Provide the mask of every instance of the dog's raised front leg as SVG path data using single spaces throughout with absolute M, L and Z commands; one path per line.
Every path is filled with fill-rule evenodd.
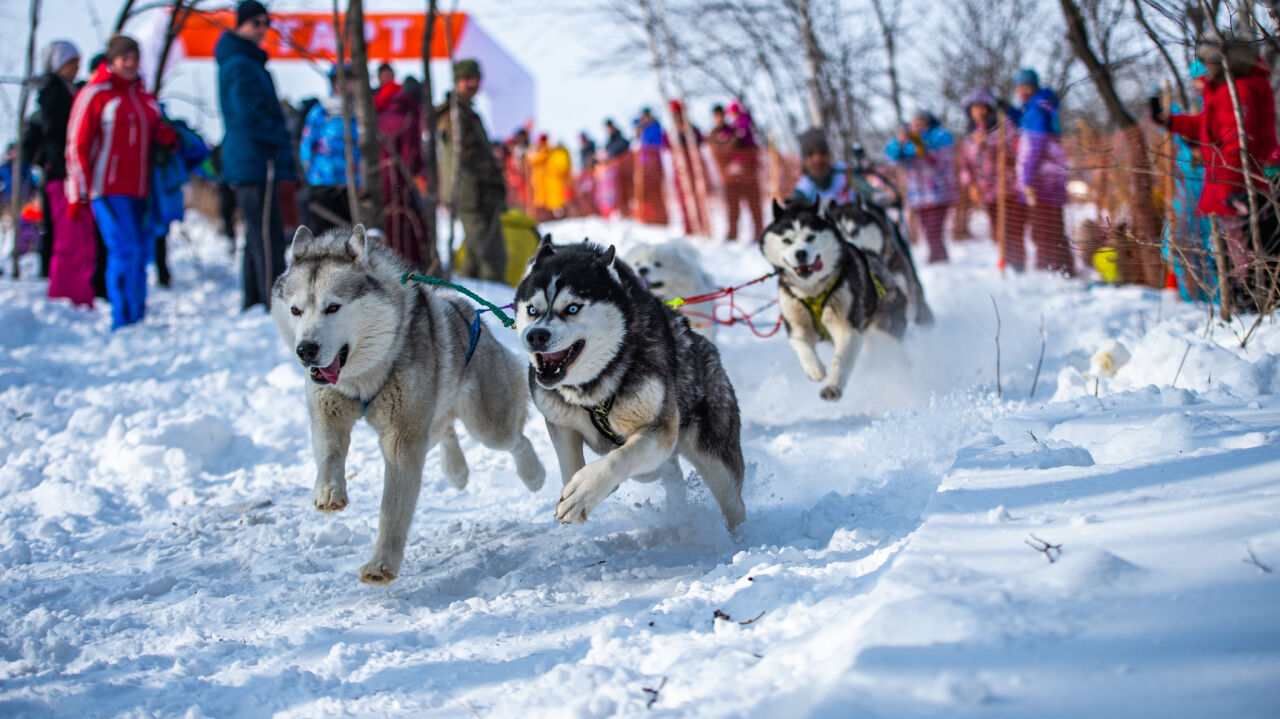
M 632 476 L 654 471 L 669 457 L 674 447 L 678 429 L 678 417 L 673 415 L 666 425 L 646 428 L 631 435 L 622 446 L 609 452 L 602 458 L 580 469 L 565 486 L 556 509 L 556 518 L 565 523 L 580 523 L 585 521 L 589 513 L 623 481 Z
M 838 322 L 829 322 L 834 346 L 834 351 L 827 383 L 820 392 L 820 397 L 825 400 L 834 401 L 840 399 L 862 344 L 862 333 Z
M 325 513 L 343 510 L 348 504 L 345 473 L 345 460 L 348 452 L 352 427 L 361 415 L 360 403 L 335 392 L 317 388 L 308 393 L 308 408 L 311 418 L 312 441 L 317 469 L 317 475 L 313 495 L 314 507 Z
M 798 336 L 790 336 L 789 341 L 799 360 L 806 375 L 811 381 L 820 382 L 826 377 L 827 372 L 817 354 L 814 342 L 806 338 Z
M 558 425 L 548 419 L 546 424 L 551 441 L 555 450 L 562 475 L 562 484 L 567 485 L 576 473 L 584 467 L 585 461 L 583 450 L 584 439 L 578 431 L 566 425 Z
M 359 570 L 360 581 L 373 584 L 385 584 L 398 576 L 404 553 L 408 532 L 421 487 L 423 465 L 429 444 L 426 436 L 392 432 L 388 429 L 379 439 L 385 462 L 384 487 L 380 512 L 378 534 L 372 559 Z

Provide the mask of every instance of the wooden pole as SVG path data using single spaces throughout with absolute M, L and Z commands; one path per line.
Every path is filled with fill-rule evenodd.
M 422 110 L 425 128 L 424 166 L 427 182 L 424 212 L 424 238 L 428 253 L 427 275 L 444 279 L 444 265 L 439 258 L 437 225 L 439 194 L 439 173 L 437 163 L 436 117 L 430 64 L 433 39 L 438 13 L 436 0 L 427 0 L 428 9 L 422 42 L 423 74 L 423 87 Z
M 449 123 L 450 141 L 452 146 L 450 176 L 450 218 L 446 264 L 446 274 L 452 277 L 456 239 L 457 212 L 461 166 L 461 145 L 460 112 L 455 84 L 449 94 L 450 101 L 449 105 L 450 119 Z M 445 15 L 445 36 L 451 79 L 455 61 L 452 29 L 455 14 L 451 11 Z
M 1011 239 L 1006 236 L 1007 218 L 1007 196 L 1008 192 L 1007 181 L 1008 154 L 1007 117 L 1002 114 L 998 119 L 997 136 L 998 145 L 997 152 L 997 209 L 995 221 L 996 226 L 994 234 L 998 247 L 1001 270 L 1005 267 L 1008 243 Z M 1024 238 L 1018 237 L 1015 241 L 1022 243 Z
M 35 62 L 35 47 L 41 0 L 31 0 L 30 9 L 30 20 L 25 70 L 19 96 L 17 112 L 17 130 L 15 142 L 15 154 L 11 164 L 10 197 L 10 211 L 13 229 L 14 244 L 12 255 L 12 272 L 14 279 L 20 278 L 19 239 L 21 216 L 21 192 L 27 174 L 22 172 L 22 146 L 26 106 L 29 98 Z

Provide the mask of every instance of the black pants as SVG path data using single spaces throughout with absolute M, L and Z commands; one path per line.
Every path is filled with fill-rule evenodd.
M 238 184 L 233 186 L 237 205 L 241 213 L 245 229 L 245 242 L 242 267 L 243 310 L 258 304 L 269 305 L 270 286 L 285 269 L 285 238 L 278 202 L 272 197 L 269 222 L 265 234 L 269 242 L 270 254 L 269 259 L 264 250 L 264 202 L 266 184 Z
M 229 238 L 231 252 L 234 252 L 235 246 L 236 228 L 234 219 L 237 208 L 235 192 L 229 184 L 219 181 L 217 185 L 219 201 L 219 209 L 221 218 L 223 234 Z

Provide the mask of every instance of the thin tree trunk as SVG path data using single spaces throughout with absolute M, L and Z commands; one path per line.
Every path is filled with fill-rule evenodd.
M 121 33 L 125 25 L 132 15 L 132 10 L 136 0 L 126 0 L 119 13 L 113 31 L 113 35 Z
M 1116 91 L 1110 68 L 1097 57 L 1090 44 L 1083 16 L 1075 0 L 1059 0 L 1068 26 L 1067 38 L 1074 52 L 1085 64 L 1115 126 L 1121 129 L 1129 155 L 1127 164 L 1133 232 L 1138 242 L 1144 283 L 1158 288 L 1164 285 L 1159 253 L 1152 249 L 1159 236 L 1159 229 L 1152 199 L 1152 166 L 1145 139 L 1135 118 L 1130 114 Z
M 427 184 L 423 219 L 429 259 L 428 274 L 435 277 L 444 277 L 444 267 L 439 256 L 437 223 L 439 196 L 439 173 L 437 163 L 436 117 L 430 64 L 432 44 L 438 13 L 436 0 L 429 0 L 422 45 L 423 69 L 423 87 L 422 112 L 425 128 L 424 162 Z
M 1132 0 L 1136 18 L 1148 37 L 1155 46 L 1166 63 L 1177 87 L 1182 108 L 1186 111 L 1190 112 L 1190 102 L 1182 78 L 1182 74 L 1148 22 L 1142 9 L 1142 0 Z
M 381 216 L 384 207 L 381 196 L 380 151 L 377 116 L 373 103 L 373 96 L 368 66 L 368 55 L 364 29 L 363 0 L 349 0 L 347 18 L 347 25 L 354 76 L 354 106 L 358 129 L 358 142 L 362 160 L 358 169 L 362 179 L 362 186 L 357 205 L 361 210 L 360 219 L 366 226 L 381 227 L 383 220 Z
M 333 18 L 335 34 L 336 58 L 334 79 L 342 78 L 343 90 L 341 94 L 341 103 L 343 119 L 344 155 L 344 172 L 347 185 L 347 197 L 351 223 L 357 223 L 360 215 L 357 199 L 357 186 L 354 151 L 354 140 L 351 129 L 352 107 L 345 70 L 346 62 L 344 38 L 346 34 L 345 18 L 340 19 L 338 0 L 333 0 Z
M 895 41 L 896 27 L 891 25 L 884 11 L 883 0 L 872 0 L 872 4 L 883 35 L 886 50 L 892 102 L 894 107 L 896 119 L 899 126 L 904 125 L 904 116 L 901 99 L 901 89 L 896 68 L 896 58 Z
M 185 26 L 191 12 L 199 2 L 199 0 L 191 0 L 184 4 L 184 0 L 174 0 L 161 51 L 156 67 L 152 93 L 158 97 L 161 89 L 164 72 L 171 49 L 174 42 Z
M 41 0 L 31 0 L 30 9 L 30 22 L 25 70 L 21 87 L 17 112 L 17 130 L 15 142 L 15 154 L 11 164 L 10 187 L 10 213 L 12 222 L 14 243 L 12 258 L 12 274 L 15 279 L 20 278 L 19 239 L 21 216 L 21 196 L 27 173 L 22 172 L 22 149 L 25 117 L 35 63 L 35 47 Z
M 1255 297 L 1259 312 L 1263 310 L 1263 300 L 1271 295 L 1271 288 L 1264 286 L 1266 277 L 1264 256 L 1261 248 L 1260 209 L 1253 178 L 1251 157 L 1248 148 L 1249 143 L 1243 119 L 1243 110 L 1234 76 L 1226 57 L 1228 48 L 1222 47 L 1224 61 L 1222 65 L 1232 106 L 1238 138 L 1238 146 L 1241 171 L 1245 186 L 1249 213 L 1249 228 L 1253 253 L 1252 263 L 1254 267 L 1254 286 L 1251 290 Z
M 684 141 L 684 153 L 672 153 L 683 154 L 686 166 L 686 180 L 692 180 L 692 187 L 686 190 L 686 196 L 692 191 L 692 203 L 685 202 L 694 219 L 689 224 L 694 233 L 710 237 L 711 231 L 706 205 L 707 185 L 701 154 L 701 147 L 689 118 L 689 110 L 683 86 L 675 72 L 674 63 L 676 55 L 676 45 L 667 23 L 665 9 L 660 6 L 659 20 L 667 48 L 667 59 L 672 65 L 669 69 L 673 86 L 682 109 L 682 123 L 678 129 Z
M 808 0 L 800 0 L 795 4 L 805 55 L 806 70 L 807 108 L 811 127 L 823 128 L 828 126 L 827 117 L 824 112 L 827 106 L 822 90 L 820 79 L 823 57 L 814 29 Z

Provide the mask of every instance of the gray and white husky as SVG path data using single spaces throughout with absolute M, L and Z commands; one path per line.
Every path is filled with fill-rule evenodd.
M 922 285 L 915 265 L 910 247 L 899 223 L 894 221 L 883 207 L 859 198 L 851 202 L 827 205 L 824 211 L 845 239 L 865 253 L 875 255 L 884 263 L 900 286 L 906 291 L 910 306 L 910 314 L 918 325 L 927 325 L 933 323 L 933 314 L 925 299 Z
M 543 414 L 560 466 L 564 485 L 555 516 L 563 522 L 580 523 L 628 477 L 647 482 L 663 478 L 670 492 L 683 490 L 678 454 L 690 461 L 707 484 L 731 529 L 745 519 L 741 495 L 744 467 L 740 443 L 740 416 L 735 394 L 714 343 L 693 332 L 685 319 L 645 289 L 631 267 L 615 257 L 615 250 L 587 243 L 555 247 L 547 238 L 542 243 L 516 292 L 516 322 L 531 363 L 528 375 L 534 403 Z M 588 465 L 584 458 L 584 443 L 602 457 Z
M 386 465 L 377 540 L 371 560 L 358 570 L 360 581 L 381 584 L 395 579 L 400 572 L 408 531 L 420 490 L 426 453 L 437 444 L 441 445 L 444 475 L 455 488 L 464 488 L 469 472 L 453 424 L 459 418 L 470 435 L 489 448 L 511 452 L 518 476 L 532 492 L 543 486 L 545 471 L 523 431 L 529 397 L 519 358 L 501 346 L 481 322 L 473 353 L 467 361 L 475 310 L 459 298 L 438 294 L 417 283 L 400 283 L 408 267 L 397 255 L 357 225 L 349 230 L 330 230 L 317 238 L 304 226 L 294 236 L 289 267 L 274 283 L 271 311 L 284 342 L 309 372 L 306 393 L 317 471 L 313 504 L 322 512 L 341 510 L 347 506 L 345 463 L 352 427 L 362 416 L 377 433 Z
M 906 326 L 907 296 L 883 262 L 842 239 L 839 231 L 816 203 L 790 202 L 784 208 L 774 201 L 772 221 L 761 234 L 760 247 L 765 257 L 779 273 L 779 304 L 790 342 L 809 380 L 825 382 L 819 396 L 826 400 L 837 401 L 842 395 L 862 343 L 863 333 L 873 325 L 896 339 L 902 339 Z M 830 369 L 824 367 L 815 350 L 817 342 L 830 339 L 835 346 Z

